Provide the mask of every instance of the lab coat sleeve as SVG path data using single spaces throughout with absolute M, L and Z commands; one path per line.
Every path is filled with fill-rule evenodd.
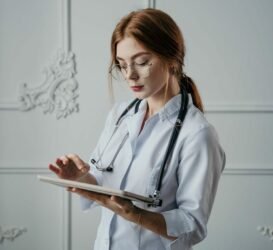
M 207 227 L 206 227 L 216 193 L 218 183 L 220 176 L 225 164 L 225 156 L 224 152 L 219 144 L 217 135 L 214 129 L 211 125 L 205 125 L 198 130 L 198 131 L 187 137 L 182 148 L 181 152 L 179 165 L 177 173 L 178 184 L 178 188 L 176 192 L 176 199 L 178 208 L 173 210 L 162 212 L 166 222 L 167 232 L 168 236 L 178 237 L 175 241 L 171 242 L 165 238 L 162 238 L 164 244 L 166 245 L 167 249 L 180 249 L 180 246 L 191 245 L 198 243 L 206 237 L 207 233 Z
M 109 139 L 109 137 L 114 128 L 118 113 L 120 108 L 118 104 L 116 104 L 111 110 L 108 115 L 105 123 L 104 128 L 101 134 L 97 144 L 91 155 L 88 164 L 89 162 L 90 168 L 90 173 L 95 177 L 98 184 L 98 185 L 102 185 L 102 172 L 96 169 L 94 165 L 92 164 L 91 163 L 91 159 L 98 159 L 100 154 L 105 146 L 105 145 Z M 87 210 L 97 205 L 96 203 L 90 200 L 81 197 L 80 200 L 82 210 Z

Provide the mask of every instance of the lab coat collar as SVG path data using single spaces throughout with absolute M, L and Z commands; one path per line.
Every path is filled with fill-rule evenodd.
M 174 113 L 179 111 L 181 103 L 181 94 L 178 94 L 170 99 L 155 115 L 158 115 L 160 120 L 163 121 L 173 115 Z M 138 113 L 134 115 L 136 115 L 139 117 L 137 114 L 141 114 L 140 118 L 141 117 L 143 117 L 143 113 L 145 113 L 147 108 L 147 100 L 145 99 L 143 100 L 142 100 L 140 104 Z M 192 104 L 192 98 L 190 94 L 188 94 L 189 100 L 188 105 L 188 109 Z
M 129 134 L 129 138 L 133 153 L 135 150 L 137 138 L 141 128 L 146 111 L 147 107 L 147 100 L 143 99 L 141 102 L 137 113 L 132 113 L 127 117 L 126 121 L 127 127 Z M 170 119 L 172 115 L 178 113 L 179 111 L 180 106 L 181 102 L 181 94 L 178 94 L 169 100 L 154 116 L 149 118 L 150 119 L 160 119 L 158 120 L 163 121 L 166 119 Z M 192 99 L 190 94 L 188 96 L 189 98 L 188 107 L 193 104 L 192 103 Z

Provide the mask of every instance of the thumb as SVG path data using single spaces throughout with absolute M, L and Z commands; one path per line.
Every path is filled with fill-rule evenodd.
M 89 172 L 90 168 L 91 167 L 87 164 L 86 164 L 80 169 L 82 173 L 86 173 Z
M 128 201 L 124 199 L 117 196 L 111 196 L 111 197 L 110 199 L 115 202 L 118 207 L 122 209 L 123 207 L 128 206 Z

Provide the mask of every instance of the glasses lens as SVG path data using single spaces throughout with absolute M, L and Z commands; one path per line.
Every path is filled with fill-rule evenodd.
M 119 65 L 114 65 L 111 70 L 110 73 L 113 79 L 117 81 L 123 81 L 124 79 L 124 77 L 120 69 Z
M 110 73 L 115 80 L 119 81 L 123 81 L 128 79 L 128 70 L 132 71 L 131 72 L 130 74 L 134 72 L 136 74 L 141 78 L 145 78 L 149 77 L 150 73 L 150 70 L 152 63 L 148 64 L 144 64 L 146 65 L 140 64 L 136 64 L 130 65 L 132 66 L 127 66 L 127 69 L 119 68 L 121 67 L 117 64 L 113 66 L 111 71 Z M 130 67 L 130 70 L 129 68 Z
M 135 64 L 135 69 L 140 77 L 143 78 L 145 78 L 149 76 L 150 74 L 150 68 L 151 64 L 147 64 L 143 65 Z

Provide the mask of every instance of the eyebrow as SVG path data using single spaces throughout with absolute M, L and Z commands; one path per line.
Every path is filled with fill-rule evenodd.
M 140 55 L 152 54 L 149 52 L 141 52 L 137 53 L 131 57 L 131 59 L 135 59 L 137 57 L 142 56 Z M 117 56 L 116 58 L 117 60 L 121 60 L 124 61 L 124 59 L 120 57 Z

